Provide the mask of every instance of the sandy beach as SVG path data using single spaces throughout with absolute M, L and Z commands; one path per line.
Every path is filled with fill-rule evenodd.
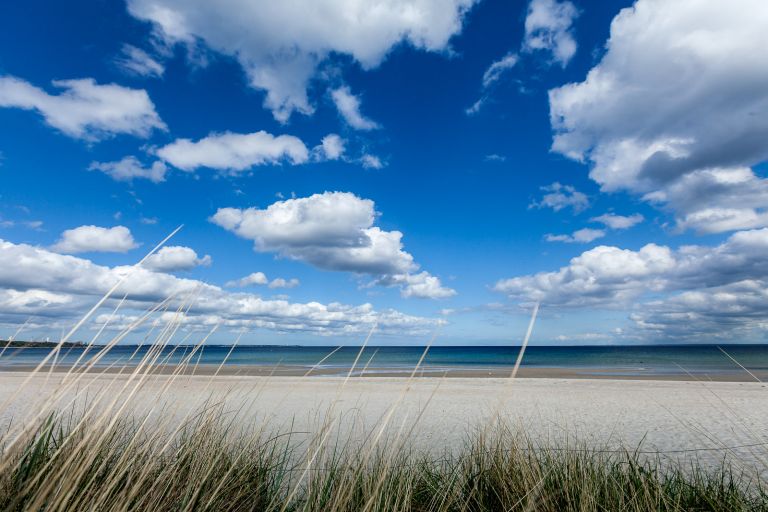
M 379 377 L 354 377 L 348 380 L 334 377 L 286 377 L 179 375 L 171 383 L 166 375 L 149 376 L 138 390 L 126 375 L 112 374 L 85 374 L 74 388 L 57 395 L 57 408 L 69 403 L 75 397 L 102 395 L 121 402 L 131 396 L 125 411 L 139 415 L 150 411 L 170 424 L 209 401 L 220 403 L 243 425 L 269 424 L 270 428 L 306 433 L 316 432 L 328 412 L 345 424 L 364 431 L 379 425 L 393 407 L 394 412 L 387 422 L 388 430 L 408 430 L 415 424 L 412 439 L 414 448 L 437 452 L 460 447 L 472 430 L 489 423 L 497 414 L 538 441 L 567 446 L 577 442 L 610 450 L 627 448 L 650 452 L 659 451 L 673 458 L 692 455 L 716 465 L 724 456 L 742 462 L 762 464 L 768 437 L 768 386 L 755 382 L 713 382 L 544 378 L 512 380 L 495 378 L 414 379 Z M 64 374 L 49 373 L 4 372 L 0 374 L 0 401 L 8 403 L 0 414 L 1 426 L 24 421 L 60 389 Z

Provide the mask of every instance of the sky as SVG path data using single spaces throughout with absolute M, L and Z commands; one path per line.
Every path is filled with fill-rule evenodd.
M 360 343 L 370 334 L 375 344 L 499 345 L 520 343 L 535 303 L 541 306 L 531 343 L 546 345 L 766 342 L 768 334 L 768 64 L 768 5 L 762 0 L 531 1 L 468 0 L 230 0 L 224 3 L 196 0 L 30 1 L 5 3 L 0 9 L 0 338 L 59 340 L 75 327 L 71 340 L 107 339 L 125 331 L 127 343 L 165 325 L 176 325 L 178 339 L 222 343 L 335 345 Z

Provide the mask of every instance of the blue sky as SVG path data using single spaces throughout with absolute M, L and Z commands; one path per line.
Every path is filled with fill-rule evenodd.
M 123 279 L 113 298 L 91 316 L 76 337 L 86 339 L 102 327 L 118 332 L 165 298 L 168 308 L 134 327 L 140 333 L 181 306 L 187 313 L 174 317 L 184 331 L 204 333 L 217 326 L 212 341 L 229 342 L 242 330 L 244 343 L 358 343 L 374 325 L 377 343 L 422 344 L 438 331 L 441 344 L 499 344 L 519 342 L 534 302 L 542 303 L 534 341 L 543 344 L 765 342 L 768 229 L 768 185 L 764 179 L 768 152 L 768 70 L 760 57 L 768 8 L 757 0 L 740 0 L 733 10 L 700 0 L 616 2 L 427 0 L 286 2 L 278 7 L 266 2 L 240 0 L 217 6 L 202 1 L 54 2 L 36 0 L 2 6 L 0 33 L 0 336 L 55 337 L 72 326 L 114 284 Z M 141 267 L 132 267 L 180 224 L 183 228 Z

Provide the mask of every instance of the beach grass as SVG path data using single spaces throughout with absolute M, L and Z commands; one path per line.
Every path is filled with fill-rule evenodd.
M 469 511 L 531 510 L 535 511 L 768 510 L 768 495 L 757 480 L 737 474 L 725 465 L 716 470 L 700 468 L 694 460 L 683 467 L 629 451 L 604 451 L 575 444 L 571 446 L 537 445 L 523 434 L 500 423 L 480 429 L 469 435 L 464 446 L 440 456 L 421 452 L 396 437 L 378 441 L 372 433 L 360 442 L 329 436 L 322 430 L 308 440 L 291 432 L 270 432 L 262 426 L 244 430 L 220 407 L 212 404 L 193 415 L 180 427 L 171 431 L 150 427 L 146 419 L 91 419 L 69 415 L 49 415 L 26 438 L 3 450 L 0 462 L 0 510 L 74 510 L 349 511 Z

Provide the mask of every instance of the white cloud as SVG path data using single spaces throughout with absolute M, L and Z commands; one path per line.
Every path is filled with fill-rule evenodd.
M 546 192 L 540 201 L 531 203 L 528 208 L 550 208 L 556 212 L 571 207 L 574 213 L 579 213 L 590 206 L 589 199 L 585 194 L 576 190 L 573 186 L 567 185 L 563 185 L 557 182 L 555 182 L 548 186 L 541 187 L 542 191 Z
M 288 279 L 280 278 L 276 278 L 269 283 L 268 287 L 272 289 L 281 288 L 294 288 L 300 285 L 300 281 L 295 278 Z
M 613 333 L 603 333 L 591 332 L 577 333 L 565 335 L 558 335 L 554 338 L 559 342 L 606 342 L 615 340 L 618 337 L 622 335 L 620 329 L 619 332 Z
M 630 318 L 639 333 L 648 339 L 659 341 L 681 341 L 706 342 L 721 341 L 726 343 L 755 341 L 765 343 L 768 336 L 768 324 L 765 320 L 767 312 L 765 305 L 768 301 L 768 289 L 766 280 L 745 280 L 723 286 L 701 290 L 686 291 L 665 299 L 646 302 L 638 311 L 631 313 Z
M 638 0 L 634 6 L 623 10 L 614 18 L 605 55 L 581 83 L 574 83 L 549 91 L 551 118 L 554 133 L 553 150 L 592 165 L 590 175 L 606 191 L 627 190 L 675 211 L 681 227 L 711 232 L 768 225 L 768 186 L 748 168 L 768 159 L 768 67 L 764 66 L 763 49 L 768 47 L 768 10 L 762 0 L 737 0 L 727 3 L 693 0 Z M 695 197 L 691 189 L 713 193 Z
M 384 166 L 384 164 L 379 157 L 371 154 L 364 154 L 361 158 L 361 162 L 364 168 L 371 169 L 382 169 Z
M 599 246 L 589 250 L 572 259 L 568 265 L 554 272 L 543 272 L 532 275 L 502 280 L 497 283 L 493 289 L 518 299 L 532 301 L 539 301 L 548 306 L 599 306 L 608 307 L 626 305 L 628 301 L 648 292 L 664 290 L 668 285 L 668 275 L 676 269 L 677 261 L 671 248 L 649 244 L 638 251 L 625 250 L 609 246 Z
M 86 225 L 64 231 L 60 238 L 52 248 L 55 251 L 63 253 L 102 252 L 116 252 L 123 253 L 138 247 L 129 229 L 124 226 L 118 226 L 107 228 L 90 225 Z
M 487 100 L 487 96 L 484 95 L 469 107 L 465 109 L 465 115 L 472 116 L 476 114 L 480 111 Z
M 116 301 L 126 294 L 127 298 L 115 327 L 137 319 L 141 312 L 168 298 L 175 307 L 183 303 L 188 310 L 181 318 L 182 325 L 191 328 L 219 325 L 231 329 L 266 329 L 281 332 L 305 332 L 327 336 L 358 336 L 369 331 L 377 323 L 377 333 L 404 335 L 425 335 L 443 321 L 407 315 L 395 310 L 376 311 L 370 304 L 352 306 L 335 303 L 325 305 L 317 302 L 291 303 L 284 300 L 265 300 L 253 294 L 227 292 L 216 286 L 139 267 L 108 267 L 95 264 L 87 259 L 54 253 L 41 248 L 0 240 L 0 322 L 22 324 L 28 319 L 51 330 L 52 319 L 61 319 L 70 322 L 80 317 L 94 302 L 122 279 L 126 278 L 114 294 Z M 105 313 L 115 306 L 115 300 L 105 304 Z M 166 323 L 170 317 L 161 315 L 155 321 Z M 108 317 L 96 318 L 96 327 Z
M 157 150 L 157 155 L 165 161 L 182 170 L 190 172 L 202 167 L 233 172 L 243 171 L 256 166 L 270 164 L 274 165 L 286 162 L 296 165 L 306 163 L 309 159 L 309 151 L 303 142 L 295 136 L 287 135 L 275 136 L 264 131 L 247 134 L 239 134 L 228 132 L 210 135 L 196 142 L 186 139 L 179 139 Z
M 456 295 L 455 290 L 443 286 L 438 278 L 425 271 L 415 274 L 405 274 L 390 276 L 381 280 L 378 284 L 397 285 L 402 285 L 401 296 L 408 298 L 412 297 L 417 298 L 439 299 L 448 298 Z
M 488 100 L 489 94 L 488 90 L 500 79 L 502 75 L 513 68 L 519 62 L 519 57 L 515 52 L 510 52 L 499 60 L 492 63 L 484 73 L 482 80 L 482 95 L 473 105 L 465 109 L 465 115 L 472 116 L 479 112 Z
M 661 206 L 669 204 L 674 206 L 678 226 L 682 229 L 693 229 L 701 233 L 712 233 L 761 227 L 768 225 L 768 213 L 765 208 L 768 204 L 768 180 L 758 178 L 751 169 L 745 167 L 724 169 L 716 168 L 696 171 L 683 176 L 659 190 L 646 194 L 644 199 Z
M 360 110 L 360 99 L 352 93 L 348 86 L 344 86 L 331 91 L 331 97 L 337 109 L 348 125 L 357 130 L 366 131 L 372 130 L 380 128 L 379 124 L 363 116 Z
M 606 229 L 582 228 L 569 235 L 560 234 L 560 235 L 549 234 L 545 235 L 545 239 L 550 242 L 581 243 L 589 243 L 607 235 Z M 613 230 L 620 230 L 627 229 L 643 221 L 644 217 L 639 214 L 634 214 L 630 216 L 622 216 L 609 213 L 603 215 L 591 218 L 589 222 L 598 222 Z
M 308 197 L 275 202 L 265 209 L 251 208 L 242 210 L 234 208 L 221 208 L 211 219 L 214 223 L 246 239 L 253 240 L 257 251 L 264 252 L 277 252 L 286 257 L 306 261 L 320 268 L 375 274 L 403 273 L 415 268 L 412 256 L 401 250 L 401 232 L 385 232 L 373 226 L 376 214 L 373 201 L 359 198 L 351 193 L 327 192 Z
M 322 139 L 321 144 L 317 149 L 317 150 L 320 155 L 321 159 L 330 160 L 337 160 L 343 157 L 345 150 L 346 141 L 337 134 L 329 134 Z
M 157 184 L 164 181 L 167 170 L 167 166 L 163 162 L 159 161 L 154 162 L 148 167 L 144 167 L 140 161 L 132 156 L 126 156 L 122 160 L 111 162 L 92 162 L 88 169 L 91 170 L 97 170 L 106 174 L 116 181 L 131 181 L 135 179 L 146 179 Z
M 143 77 L 161 77 L 164 73 L 165 69 L 163 65 L 143 50 L 131 45 L 125 44 L 122 49 L 121 54 L 115 61 L 119 67 L 128 73 Z
M 137 89 L 132 89 L 113 84 L 99 85 L 92 78 L 69 80 L 57 80 L 52 82 L 56 88 L 65 89 L 59 95 L 53 95 L 19 78 L 5 76 L 0 78 L 0 107 L 17 108 L 36 111 L 45 118 L 46 123 L 71 137 L 94 141 L 118 134 L 127 134 L 145 138 L 149 136 L 154 129 L 166 130 L 166 126 L 160 118 L 146 91 Z
M 531 54 L 536 51 L 546 51 L 552 55 L 552 61 L 559 63 L 562 67 L 566 66 L 576 52 L 577 45 L 572 32 L 572 24 L 579 13 L 575 6 L 569 1 L 547 0 L 531 0 L 529 5 L 525 22 L 525 35 L 520 52 Z M 491 64 L 483 74 L 482 83 L 482 95 L 464 112 L 469 116 L 477 114 L 483 107 L 489 99 L 492 86 L 497 83 L 504 74 L 515 67 L 521 59 L 517 52 L 510 51 L 505 56 Z M 526 89 L 521 83 L 520 89 L 523 93 Z
M 190 270 L 198 266 L 210 266 L 212 259 L 208 254 L 200 258 L 194 250 L 188 247 L 180 246 L 164 246 L 155 253 L 148 257 L 143 266 L 151 270 L 162 272 L 170 272 Z
M 267 285 L 270 289 L 285 288 L 293 288 L 299 286 L 300 282 L 298 279 L 294 278 L 289 279 L 281 278 L 276 278 L 271 281 L 268 278 L 263 272 L 255 272 L 240 279 L 227 282 L 225 286 L 230 287 L 245 287 L 255 285 Z
M 519 59 L 518 55 L 514 53 L 508 53 L 501 59 L 492 63 L 484 73 L 482 82 L 483 88 L 487 88 L 497 81 L 498 81 L 502 74 L 516 65 Z
M 531 0 L 525 22 L 525 35 L 523 43 L 523 52 L 544 51 L 551 52 L 553 61 L 565 67 L 577 51 L 577 44 L 573 36 L 572 29 L 573 22 L 579 15 L 578 9 L 569 1 L 545 0 Z
M 713 208 L 703 208 L 679 218 L 677 222 L 679 228 L 684 229 L 691 228 L 702 234 L 717 233 L 742 229 L 760 227 L 768 225 L 768 212 L 764 211 L 757 212 L 756 210 L 749 208 L 726 208 L 717 207 Z
M 545 235 L 545 239 L 550 242 L 581 243 L 588 243 L 605 236 L 606 234 L 605 230 L 588 228 L 584 228 L 576 231 L 571 235 L 559 235 L 549 234 Z
M 269 283 L 267 276 L 262 272 L 254 272 L 240 279 L 227 282 L 225 285 L 227 287 L 245 287 L 255 285 L 265 285 Z
M 275 118 L 282 122 L 287 121 L 293 111 L 311 115 L 314 109 L 307 95 L 307 87 L 318 66 L 332 53 L 349 55 L 366 69 L 375 68 L 384 60 L 392 48 L 403 41 L 426 51 L 445 51 L 451 37 L 461 31 L 464 14 L 475 0 L 399 0 L 384 2 L 377 0 L 318 0 L 311 2 L 273 2 L 266 0 L 234 0 L 224 3 L 201 0 L 128 0 L 128 10 L 133 16 L 153 23 L 158 34 L 170 44 L 180 43 L 189 45 L 201 40 L 211 49 L 237 58 L 247 75 L 253 87 L 266 91 L 264 106 L 272 111 Z
M 254 241 L 254 250 L 261 252 L 273 252 L 283 257 L 305 262 L 321 269 L 371 275 L 383 284 L 408 286 L 408 279 L 417 279 L 412 275 L 418 268 L 412 255 L 403 250 L 402 233 L 398 231 L 384 231 L 374 225 L 376 214 L 373 201 L 360 198 L 350 193 L 326 192 L 308 197 L 275 202 L 265 209 L 251 208 L 246 209 L 222 208 L 211 218 L 212 222 L 246 239 Z M 438 280 L 430 286 L 440 286 Z
M 18 221 L 3 219 L 0 216 L 0 228 L 12 228 L 18 226 L 22 226 L 35 231 L 42 231 L 43 221 L 37 220 Z
M 636 251 L 607 246 L 598 246 L 572 259 L 568 265 L 558 270 L 500 280 L 493 288 L 516 300 L 527 302 L 540 301 L 545 307 L 578 308 L 623 308 L 632 310 L 631 317 L 639 328 L 671 336 L 687 333 L 716 336 L 720 332 L 753 327 L 768 314 L 768 303 L 764 300 L 768 286 L 768 228 L 735 233 L 716 247 L 684 246 L 676 250 L 651 243 Z
M 611 229 L 618 230 L 628 229 L 644 221 L 644 217 L 640 214 L 635 214 L 628 216 L 624 216 L 608 213 L 590 219 L 590 221 L 601 223 Z

